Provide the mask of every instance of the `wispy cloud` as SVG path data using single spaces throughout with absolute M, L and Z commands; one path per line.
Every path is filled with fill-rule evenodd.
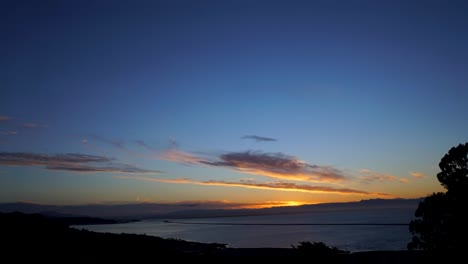
M 366 183 L 370 183 L 374 181 L 397 181 L 403 183 L 408 183 L 409 179 L 404 178 L 400 178 L 396 176 L 388 174 L 378 173 L 368 169 L 361 169 L 359 172 L 363 175 L 360 179 L 364 182 Z
M 25 123 L 20 125 L 22 126 L 20 127 L 29 128 L 37 128 L 39 125 L 35 123 Z
M 0 115 L 0 121 L 7 121 L 11 119 L 11 117 L 4 115 Z
M 109 162 L 114 160 L 108 157 L 91 155 L 70 153 L 53 155 L 31 153 L 17 152 L 0 152 L 0 163 L 8 165 L 45 165 L 65 163 L 78 163 L 101 162 Z
M 411 181 L 409 179 L 405 178 L 399 178 L 398 181 L 402 183 L 408 183 Z
M 29 122 L 27 123 L 22 123 L 10 124 L 13 128 L 13 126 L 17 127 L 14 129 L 10 128 L 10 130 L 6 131 L 0 131 L 0 135 L 12 135 L 17 134 L 17 130 L 27 129 L 38 128 L 42 127 L 43 128 L 47 128 L 47 125 L 40 124 L 33 122 Z M 9 116 L 4 115 L 0 115 L 0 122 L 3 122 L 8 121 L 14 119 Z
M 25 123 L 23 124 L 19 123 L 17 118 L 15 118 L 5 115 L 0 115 L 0 123 L 2 127 L 0 131 L 0 144 L 3 144 L 2 145 L 10 140 L 16 140 L 19 138 L 14 135 L 19 135 L 17 134 L 23 135 L 26 130 L 30 130 L 31 128 L 44 127 L 48 127 L 45 125 L 40 125 L 36 123 Z
M 270 182 L 262 183 L 251 181 L 242 181 L 238 182 L 228 181 L 218 181 L 214 180 L 202 181 L 198 181 L 187 178 L 178 178 L 174 179 L 164 178 L 160 178 L 142 177 L 138 176 L 134 177 L 124 176 L 115 176 L 116 178 L 127 179 L 133 179 L 146 181 L 167 183 L 182 184 L 207 185 L 216 186 L 241 187 L 255 189 L 263 189 L 281 191 L 306 192 L 313 193 L 335 193 L 345 195 L 367 195 L 387 197 L 392 197 L 392 195 L 381 193 L 374 193 L 361 190 L 346 188 L 337 188 L 326 186 L 318 186 L 285 182 Z
M 113 146 L 119 149 L 126 150 L 127 150 L 125 146 L 124 141 L 120 140 L 112 139 L 110 139 L 95 135 L 91 135 L 90 138 L 96 140 Z
M 149 151 L 156 152 L 157 150 L 157 149 L 151 146 L 142 140 L 135 140 L 135 143 L 139 146 Z
M 74 172 L 102 172 L 125 173 L 161 173 L 161 171 L 147 170 L 136 167 L 137 166 L 127 165 L 116 164 L 109 166 L 102 166 L 76 165 L 73 164 L 65 166 L 47 166 L 46 169 L 51 170 L 73 171 Z
M 49 170 L 56 170 L 78 172 L 103 172 L 126 173 L 160 173 L 160 171 L 148 170 L 142 169 L 132 165 L 119 163 L 115 163 L 115 159 L 103 156 L 88 155 L 72 153 L 51 155 L 44 154 L 17 152 L 0 152 L 0 165 L 19 166 L 41 166 Z
M 12 130 L 9 130 L 5 131 L 0 131 L 0 135 L 15 135 L 19 132 Z
M 266 137 L 259 136 L 255 135 L 246 135 L 240 138 L 245 139 L 251 139 L 257 141 L 255 142 L 260 142 L 277 141 L 277 139 Z
M 164 160 L 188 164 L 202 164 L 207 162 L 193 154 L 176 149 L 167 149 L 160 157 Z
M 43 128 L 47 128 L 47 125 L 40 124 L 36 123 L 24 123 L 20 125 L 20 127 L 25 128 L 38 128 L 42 127 Z
M 98 142 L 104 143 L 105 145 L 109 145 L 121 151 L 122 151 L 128 155 L 133 157 L 154 159 L 154 155 L 148 155 L 147 153 L 143 153 L 135 150 L 130 147 L 127 147 L 127 143 L 135 143 L 142 146 L 140 143 L 147 146 L 145 147 L 147 148 L 151 147 L 142 141 L 127 142 L 123 140 L 117 139 L 111 139 L 95 135 L 92 135 L 84 140 L 82 140 L 82 144 L 90 148 L 102 151 L 106 151 L 106 147 L 99 144 L 95 144 L 96 140 Z M 153 149 L 152 152 L 156 152 Z
M 250 151 L 244 152 L 234 152 L 220 155 L 218 161 L 202 161 L 202 163 L 207 165 L 232 168 L 242 172 L 256 175 L 260 175 L 278 179 L 305 181 L 318 181 L 337 182 L 345 179 L 344 174 L 336 168 L 324 166 L 312 165 L 300 160 L 296 157 L 285 155 L 281 153 L 266 153 Z
M 424 173 L 420 172 L 410 172 L 410 175 L 414 177 L 414 178 L 421 179 L 426 177 L 428 176 Z
M 169 147 L 172 148 L 178 148 L 179 146 L 179 144 L 175 138 L 171 137 L 169 139 Z

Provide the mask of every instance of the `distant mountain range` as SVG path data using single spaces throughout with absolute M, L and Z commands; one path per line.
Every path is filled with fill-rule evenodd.
M 401 208 L 400 209 L 416 210 L 421 199 L 377 199 L 363 200 L 356 202 L 334 203 L 328 203 L 308 205 L 294 206 L 276 207 L 260 209 L 223 209 L 211 208 L 202 204 L 170 204 L 148 203 L 126 204 L 116 204 L 108 205 L 104 204 L 82 205 L 69 205 L 65 206 L 51 205 L 44 205 L 28 203 L 6 203 L 0 204 L 0 212 L 6 213 L 10 212 L 37 213 L 52 217 L 93 217 L 122 220 L 165 219 L 198 218 L 205 217 L 219 217 L 236 216 L 261 215 L 297 214 L 331 210 L 372 209 Z

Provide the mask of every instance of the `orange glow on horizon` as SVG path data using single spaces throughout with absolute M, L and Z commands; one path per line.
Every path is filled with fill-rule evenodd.
M 295 201 L 288 201 L 283 205 L 286 206 L 298 206 L 306 204 L 310 204 L 311 203 L 307 203 Z
M 313 203 L 308 202 L 290 201 L 266 201 L 265 203 L 251 204 L 247 204 L 236 207 L 230 208 L 233 209 L 259 209 L 276 207 L 293 206 L 297 206 L 309 204 L 315 204 Z

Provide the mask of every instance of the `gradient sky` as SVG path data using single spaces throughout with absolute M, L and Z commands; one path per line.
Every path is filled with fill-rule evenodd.
M 137 1 L 6 1 L 0 2 L 0 88 L 0 202 L 24 201 L 48 204 L 147 202 L 172 203 L 189 201 L 271 205 L 347 201 L 376 198 L 415 198 L 443 190 L 436 178 L 439 160 L 452 147 L 468 141 L 468 1 Z

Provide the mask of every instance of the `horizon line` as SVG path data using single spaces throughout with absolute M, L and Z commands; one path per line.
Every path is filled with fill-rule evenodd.
M 250 226 L 408 226 L 408 223 L 228 223 L 223 223 L 217 222 L 213 223 L 203 222 L 183 222 L 177 221 L 163 220 L 164 223 L 178 224 L 193 225 L 234 225 L 243 226 L 241 225 Z

